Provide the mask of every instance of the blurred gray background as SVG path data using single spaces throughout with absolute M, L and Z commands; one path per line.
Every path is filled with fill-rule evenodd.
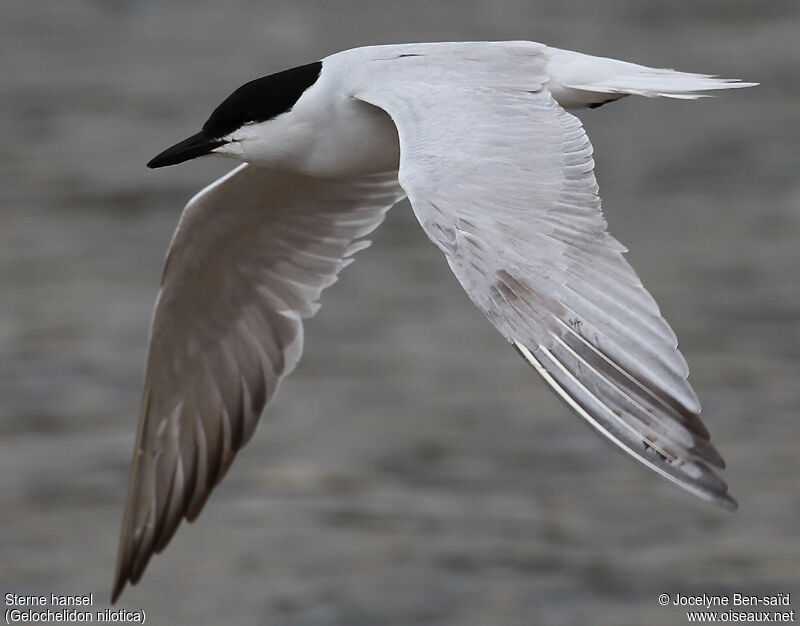
M 725 0 L 668 3 L 633 0 L 393 1 L 96 1 L 33 2 L 6 0 L 0 8 L 0 494 L 0 592 L 95 593 L 95 609 L 107 605 L 137 420 L 148 327 L 164 255 L 180 210 L 191 195 L 234 164 L 211 159 L 153 172 L 143 166 L 155 153 L 195 132 L 222 98 L 244 81 L 359 45 L 410 41 L 524 39 L 659 66 L 759 81 L 762 86 L 696 102 L 629 99 L 581 115 L 596 149 L 597 173 L 611 231 L 630 248 L 629 257 L 678 334 L 715 442 L 729 463 L 726 478 L 742 509 L 729 515 L 686 495 L 613 450 L 560 404 L 468 300 L 404 202 L 394 209 L 369 248 L 324 296 L 322 312 L 307 324 L 306 355 L 198 521 L 181 527 L 168 549 L 154 558 L 140 585 L 126 590 L 120 605 L 145 610 L 152 624 L 504 624 L 685 624 L 684 611 L 657 605 L 658 593 L 800 592 L 798 463 L 800 387 L 800 157 L 800 4 L 795 0 Z

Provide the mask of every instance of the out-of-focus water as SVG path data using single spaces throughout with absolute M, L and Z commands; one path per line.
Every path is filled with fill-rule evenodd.
M 322 312 L 308 323 L 305 357 L 196 524 L 182 526 L 166 552 L 154 558 L 141 584 L 124 592 L 122 607 L 145 608 L 149 624 L 682 624 L 683 611 L 658 605 L 658 593 L 710 594 L 799 592 L 800 560 L 798 468 L 800 381 L 800 67 L 797 62 L 800 6 L 796 1 L 731 0 L 696 3 L 541 1 L 210 2 L 4 2 L 0 22 L 0 390 L 0 591 L 23 593 L 95 593 L 95 608 L 106 607 L 135 433 L 148 325 L 166 247 L 183 204 L 196 190 L 232 166 L 213 159 L 150 173 L 143 164 L 160 150 L 194 132 L 214 106 L 236 86 L 252 78 L 358 45 L 423 40 L 528 39 L 649 64 L 760 81 L 762 86 L 695 103 L 630 99 L 582 115 L 596 150 L 598 176 L 611 231 L 630 248 L 629 257 L 679 335 L 713 438 L 729 463 L 726 477 L 742 508 L 733 516 L 696 501 L 613 451 L 558 402 L 469 302 L 404 203 L 394 209 L 369 248 L 324 297 Z

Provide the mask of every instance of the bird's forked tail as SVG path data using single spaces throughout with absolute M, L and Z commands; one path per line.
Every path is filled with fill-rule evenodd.
M 593 108 L 629 95 L 638 95 L 648 97 L 664 97 L 682 99 L 695 99 L 711 95 L 703 92 L 724 89 L 751 87 L 759 83 L 742 82 L 737 79 L 725 79 L 707 75 L 681 72 L 669 69 L 656 69 L 632 63 L 554 48 L 548 48 L 549 55 L 548 72 L 550 79 L 548 88 L 560 105 L 567 109 L 588 107 Z

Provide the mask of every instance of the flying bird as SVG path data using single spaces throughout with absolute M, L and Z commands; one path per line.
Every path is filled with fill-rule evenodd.
M 193 197 L 183 211 L 168 252 L 151 329 L 141 413 L 111 601 L 115 601 L 127 582 L 138 582 L 152 554 L 164 550 L 183 517 L 192 522 L 242 446 L 250 439 L 264 408 L 302 355 L 303 319 L 316 314 L 321 291 L 332 284 L 392 206 L 407 196 L 424 233 L 442 253 L 470 299 L 566 404 L 613 443 L 657 473 L 703 499 L 729 510 L 738 506 L 713 468 L 725 467 L 698 415 L 701 409 L 673 331 L 623 255 L 625 248 L 607 232 L 593 170 L 592 146 L 579 120 L 566 110 L 597 107 L 630 94 L 695 100 L 710 91 L 755 84 L 644 66 L 520 41 L 385 45 L 353 49 L 243 84 L 217 107 L 199 132 L 154 157 L 147 165 L 156 169 L 210 154 L 231 157 L 243 163 Z

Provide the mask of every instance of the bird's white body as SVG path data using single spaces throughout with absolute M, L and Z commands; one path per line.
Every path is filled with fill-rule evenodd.
M 700 406 L 672 331 L 622 253 L 625 248 L 606 231 L 593 171 L 592 147 L 579 121 L 564 109 L 598 106 L 629 94 L 693 99 L 706 91 L 749 85 L 599 58 L 528 42 L 474 42 L 379 46 L 350 50 L 243 85 L 216 109 L 200 133 L 158 155 L 149 165 L 156 168 L 210 153 L 233 157 L 245 163 L 195 196 L 187 205 L 171 244 L 152 327 L 141 421 L 121 541 L 114 595 L 141 575 L 151 554 L 164 548 L 183 517 L 193 520 L 243 444 L 250 438 L 264 406 L 300 358 L 303 340 L 302 318 L 315 314 L 321 290 L 330 285 L 392 205 L 407 196 L 420 223 L 476 306 L 570 407 L 608 439 L 654 471 L 700 497 L 728 509 L 737 506 L 711 466 L 725 467 L 698 417 Z
M 519 90 L 538 90 L 541 86 L 541 66 L 545 64 L 547 75 L 546 88 L 561 107 L 570 110 L 617 100 L 632 92 L 639 95 L 684 98 L 702 97 L 695 90 L 721 89 L 746 85 L 721 81 L 714 86 L 707 77 L 645 67 L 640 65 L 563 50 L 533 42 L 515 41 L 383 45 L 352 49 L 324 58 L 320 79 L 304 92 L 290 112 L 276 119 L 243 127 L 232 136 L 236 140 L 215 152 L 270 169 L 288 170 L 323 178 L 344 178 L 399 168 L 400 151 L 396 125 L 384 110 L 366 103 L 354 96 L 375 87 L 376 77 L 381 78 L 389 89 L 396 88 L 405 74 L 417 81 L 425 79 L 437 84 L 452 84 L 452 77 L 481 63 L 492 64 L 491 74 L 495 80 L 505 80 Z M 407 67 L 390 67 L 396 60 Z M 469 132 L 469 119 L 464 119 L 465 132 Z

